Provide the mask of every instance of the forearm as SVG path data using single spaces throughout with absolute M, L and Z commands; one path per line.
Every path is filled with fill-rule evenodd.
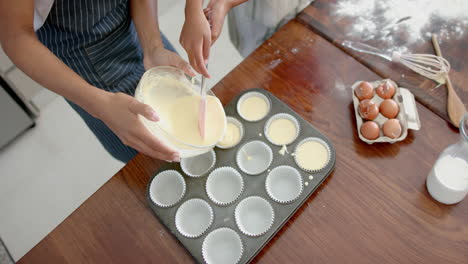
M 139 40 L 143 50 L 144 54 L 149 54 L 153 49 L 163 47 L 159 27 L 157 9 L 157 0 L 130 0 L 130 6 L 131 16 L 136 28 Z
M 230 9 L 231 8 L 232 8 L 243 3 L 249 1 L 247 0 L 225 0 L 228 4 Z
M 203 0 L 186 0 L 185 10 L 185 14 L 186 16 L 192 12 L 199 12 L 203 13 Z
M 56 93 L 79 105 L 95 116 L 99 115 L 95 108 L 97 104 L 100 104 L 107 93 L 93 86 L 88 83 L 61 61 L 39 41 L 31 29 L 12 32 L 5 32 L 1 39 L 1 43 L 4 50 L 17 67 L 27 74 L 31 78 L 43 86 Z

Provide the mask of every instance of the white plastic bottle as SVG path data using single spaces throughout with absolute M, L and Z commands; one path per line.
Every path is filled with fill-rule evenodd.
M 457 143 L 449 146 L 443 151 L 434 165 L 426 180 L 426 184 L 428 191 L 433 198 L 438 201 L 445 204 L 454 204 L 462 201 L 468 192 L 468 114 L 466 114 L 460 124 L 460 130 L 461 140 Z

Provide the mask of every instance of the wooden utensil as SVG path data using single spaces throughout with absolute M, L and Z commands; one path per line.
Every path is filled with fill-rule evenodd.
M 445 75 L 446 80 L 446 84 L 448 93 L 447 106 L 447 111 L 450 119 L 453 125 L 458 128 L 461 120 L 463 116 L 467 111 L 463 103 L 458 95 L 454 89 L 448 73 Z M 438 56 L 442 57 L 442 55 L 438 40 L 436 35 L 432 35 L 432 40 L 435 51 Z

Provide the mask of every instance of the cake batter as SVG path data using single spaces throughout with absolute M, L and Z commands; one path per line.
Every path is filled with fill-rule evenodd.
M 246 120 L 251 121 L 257 121 L 265 117 L 269 110 L 269 107 L 268 102 L 266 102 L 264 98 L 257 96 L 251 96 L 242 101 L 240 105 L 240 110 L 241 114 Z
M 295 124 L 291 120 L 283 118 L 279 118 L 272 121 L 269 126 L 267 131 L 267 135 L 270 140 L 275 144 L 280 145 L 285 145 L 289 144 L 294 141 L 297 135 L 297 128 Z
M 204 138 L 201 137 L 198 127 L 200 97 L 192 88 L 189 81 L 186 82 L 170 77 L 159 76 L 144 84 L 142 90 L 144 102 L 154 108 L 161 119 L 157 124 L 167 132 L 178 140 L 191 145 L 198 146 L 206 146 L 216 144 L 224 134 L 226 127 L 226 117 L 221 103 L 217 97 L 206 95 L 206 129 Z
M 226 119 L 223 108 L 218 98 L 207 95 L 206 98 L 206 110 L 205 133 L 204 139 L 201 137 L 198 127 L 199 113 L 198 111 L 201 100 L 201 96 L 196 95 L 192 96 L 186 96 L 175 100 L 170 108 L 169 120 L 170 130 L 172 135 L 179 140 L 192 145 L 201 146 L 212 145 L 216 144 L 223 135 L 226 127 Z
M 223 138 L 218 144 L 219 145 L 223 147 L 231 147 L 235 145 L 239 142 L 241 136 L 241 132 L 240 128 L 236 125 L 232 123 L 229 122 L 227 125 L 226 132 Z
M 306 170 L 311 171 L 316 171 L 324 168 L 327 164 L 329 160 L 329 153 L 327 148 L 321 143 L 317 141 L 308 141 L 303 143 L 298 147 L 296 151 L 295 156 L 296 161 L 300 167 Z

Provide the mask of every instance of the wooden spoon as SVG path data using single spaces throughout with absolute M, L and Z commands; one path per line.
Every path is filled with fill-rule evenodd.
M 467 111 L 463 103 L 459 97 L 454 89 L 451 81 L 448 74 L 447 72 L 446 77 L 446 83 L 448 94 L 447 105 L 447 109 L 449 117 L 453 125 L 458 128 L 463 117 L 463 116 Z M 432 35 L 432 41 L 437 55 L 442 57 L 441 50 L 436 35 Z

